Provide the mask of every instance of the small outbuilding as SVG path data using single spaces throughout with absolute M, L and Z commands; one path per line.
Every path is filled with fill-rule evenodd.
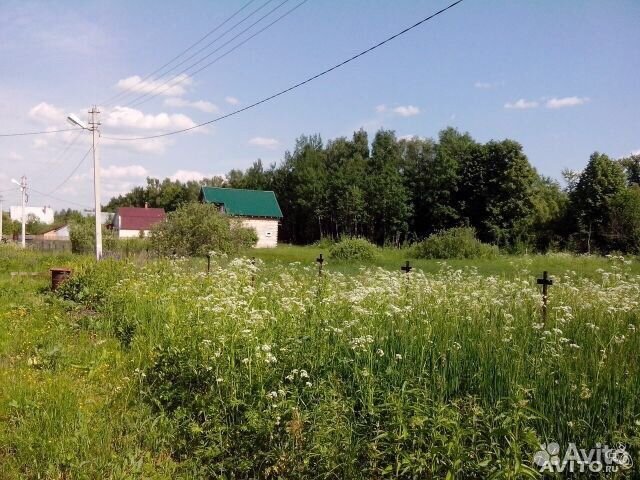
M 46 231 L 41 234 L 44 240 L 70 240 L 70 234 L 69 225 L 64 225 L 55 227 Z
M 148 236 L 149 232 L 154 225 L 163 221 L 166 217 L 165 212 L 163 208 L 153 208 L 121 207 L 117 209 L 112 221 L 112 228 L 118 238 L 134 238 L 144 236 Z
M 244 227 L 254 228 L 259 239 L 255 247 L 262 248 L 277 247 L 279 222 L 283 215 L 274 192 L 268 191 L 210 187 L 205 186 L 200 190 L 200 202 L 217 205 L 222 213 L 239 219 Z

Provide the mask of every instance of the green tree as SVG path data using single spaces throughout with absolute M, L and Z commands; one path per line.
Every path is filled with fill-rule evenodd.
M 351 142 L 343 137 L 329 142 L 326 149 L 327 187 L 328 191 L 327 208 L 328 215 L 327 224 L 324 231 L 337 238 L 343 235 L 356 236 L 361 234 L 362 226 L 366 222 L 365 183 L 366 159 L 363 155 L 368 155 L 368 149 L 366 132 L 355 132 Z
M 533 210 L 528 223 L 522 234 L 524 242 L 528 245 L 534 246 L 541 251 L 546 251 L 552 248 L 558 248 L 564 245 L 564 240 L 569 234 L 567 227 L 567 209 L 569 201 L 567 192 L 563 191 L 559 183 L 551 178 L 542 176 L 535 179 L 531 194 L 532 198 Z
M 618 250 L 638 255 L 640 252 L 640 186 L 635 184 L 621 191 L 612 198 L 610 203 L 609 218 L 609 229 L 608 234 L 612 247 Z
M 376 243 L 381 244 L 391 243 L 397 245 L 408 232 L 408 223 L 411 212 L 408 192 L 404 184 L 400 169 L 401 165 L 401 154 L 399 144 L 393 131 L 379 130 L 374 138 L 371 157 L 367 165 L 367 179 L 365 196 L 370 222 L 370 236 Z
M 594 152 L 591 156 L 586 168 L 581 174 L 575 188 L 570 195 L 572 215 L 576 222 L 576 227 L 581 238 L 586 244 L 586 249 L 589 254 L 594 246 L 607 250 L 610 245 L 605 235 L 605 231 L 611 214 L 610 208 L 612 199 L 621 193 L 625 188 L 627 181 L 625 174 L 620 164 L 612 160 L 605 154 Z
M 640 154 L 636 154 L 620 160 L 619 161 L 620 164 L 626 172 L 629 185 L 640 185 Z
M 411 199 L 412 213 L 410 223 L 410 229 L 417 238 L 422 238 L 434 232 L 457 224 L 459 217 L 454 200 L 457 189 L 458 161 L 454 155 L 449 155 L 432 140 L 416 138 L 400 141 L 403 160 L 402 172 L 405 180 L 405 184 Z M 447 135 L 444 131 L 440 135 Z
M 206 255 L 211 251 L 222 253 L 233 253 L 243 248 L 253 246 L 257 241 L 257 236 L 255 230 L 242 227 L 238 221 L 221 214 L 216 206 L 208 204 L 194 203 L 188 203 L 169 213 L 165 221 L 155 225 L 152 229 L 150 235 L 151 246 L 159 255 L 202 256 Z
M 483 241 L 508 246 L 521 241 L 527 225 L 530 221 L 529 216 L 533 213 L 532 190 L 537 175 L 522 151 L 522 146 L 511 140 L 505 140 L 500 142 L 492 141 L 484 145 L 471 145 L 466 153 L 462 163 L 458 190 L 462 213 L 467 223 L 476 228 L 479 238 Z

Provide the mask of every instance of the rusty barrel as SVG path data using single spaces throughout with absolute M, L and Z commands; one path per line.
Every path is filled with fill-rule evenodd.
M 51 276 L 51 287 L 53 291 L 57 290 L 57 289 L 64 281 L 68 279 L 71 274 L 71 269 L 67 268 L 50 268 Z

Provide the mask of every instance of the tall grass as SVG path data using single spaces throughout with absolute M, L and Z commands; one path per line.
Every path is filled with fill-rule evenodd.
M 419 263 L 438 271 L 403 273 L 366 265 L 337 272 L 331 261 L 321 277 L 311 260 L 292 264 L 276 260 L 219 259 L 207 275 L 195 261 L 153 261 L 142 267 L 125 261 L 92 262 L 66 257 L 57 258 L 0 250 L 0 322 L 0 464 L 0 478 L 487 478 L 536 477 L 531 460 L 540 443 L 555 441 L 588 449 L 597 443 L 626 444 L 636 456 L 640 437 L 640 375 L 637 355 L 639 346 L 640 280 L 636 265 L 619 258 L 601 259 L 567 257 L 501 258 L 499 265 L 508 275 L 480 274 L 475 267 L 458 268 L 449 263 Z M 10 279 L 6 272 L 28 261 L 32 271 L 62 261 L 71 263 L 76 275 L 56 296 L 37 292 L 48 283 L 46 278 Z M 540 319 L 540 293 L 533 272 L 547 262 L 556 264 L 546 326 Z M 559 268 L 561 262 L 589 275 Z M 311 251 L 300 249 L 295 252 L 303 260 Z
M 130 354 L 136 376 L 131 393 L 171 425 L 168 442 L 184 470 L 196 475 L 255 477 L 415 478 L 419 476 L 485 478 L 495 473 L 516 477 L 524 474 L 540 442 L 554 441 L 590 446 L 598 442 L 637 444 L 640 379 L 635 353 L 639 348 L 638 324 L 640 277 L 627 272 L 624 263 L 614 262 L 594 280 L 581 278 L 569 271 L 555 280 L 547 325 L 540 320 L 540 292 L 528 271 L 509 279 L 481 276 L 472 269 L 455 270 L 445 266 L 436 276 L 415 272 L 408 275 L 372 268 L 354 275 L 328 274 L 318 278 L 313 266 L 258 266 L 239 258 L 227 265 L 214 265 L 209 275 L 191 270 L 187 262 L 155 263 L 141 269 L 128 268 L 119 273 L 124 277 L 109 290 L 104 313 L 122 346 Z

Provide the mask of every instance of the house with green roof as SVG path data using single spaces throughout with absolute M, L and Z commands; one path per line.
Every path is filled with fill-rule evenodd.
M 222 213 L 232 217 L 238 218 L 243 226 L 255 229 L 258 239 L 256 247 L 261 248 L 277 247 L 279 222 L 283 215 L 275 195 L 273 191 L 267 191 L 212 187 L 203 186 L 200 191 L 199 200 L 204 203 L 216 205 Z

